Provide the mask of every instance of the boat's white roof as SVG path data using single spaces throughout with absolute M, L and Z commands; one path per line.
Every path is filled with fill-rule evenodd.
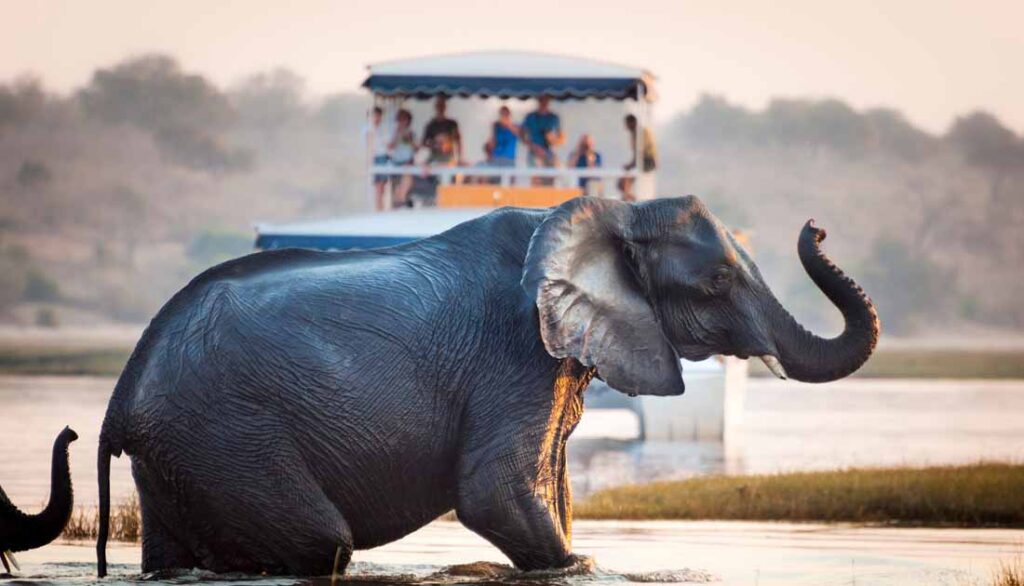
M 604 78 L 643 79 L 653 76 L 642 68 L 623 65 L 593 59 L 524 51 L 482 51 L 402 59 L 368 65 L 370 75 L 417 76 L 559 78 L 593 79 Z
M 431 236 L 447 230 L 461 223 L 481 216 L 494 210 L 490 208 L 454 208 L 448 209 L 425 208 L 412 210 L 397 210 L 392 212 L 363 214 L 313 221 L 277 224 L 267 223 L 257 223 L 255 227 L 258 234 L 263 235 L 317 236 L 360 236 L 421 237 Z

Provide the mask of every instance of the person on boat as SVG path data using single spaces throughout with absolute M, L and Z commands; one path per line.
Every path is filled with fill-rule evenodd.
M 657 154 L 653 136 L 649 128 L 645 127 L 642 134 L 641 170 L 645 173 L 654 171 L 657 166 Z M 631 161 L 623 167 L 628 171 L 637 169 L 637 119 L 635 115 L 629 113 L 624 120 L 630 142 L 630 147 L 632 155 Z M 622 200 L 630 202 L 636 201 L 635 186 L 635 177 L 623 177 L 618 182 L 618 187 L 622 195 Z
M 592 135 L 585 132 L 580 138 L 576 148 L 571 152 L 567 161 L 567 166 L 571 168 L 583 169 L 592 168 L 601 168 L 603 162 L 601 154 L 595 149 L 595 141 Z M 599 197 L 603 191 L 603 186 L 600 178 L 581 176 L 578 180 L 578 184 L 584 195 Z
M 424 207 L 432 207 L 436 205 L 437 191 L 440 179 L 436 172 L 437 168 L 448 167 L 455 167 L 459 165 L 459 159 L 456 151 L 455 142 L 449 134 L 441 132 L 435 135 L 433 141 L 434 145 L 430 150 L 430 154 L 423 165 L 422 174 L 416 177 L 410 177 L 411 183 L 411 188 L 408 192 L 407 205 L 412 208 L 414 204 Z M 453 183 L 461 183 L 462 177 L 458 175 L 451 178 Z
M 372 158 L 373 166 L 386 165 L 390 162 L 389 151 L 390 138 L 388 130 L 383 123 L 383 110 L 379 107 L 374 107 L 371 112 L 371 121 L 363 130 L 363 134 L 368 156 Z M 385 207 L 385 193 L 389 177 L 385 174 L 374 174 L 373 181 L 375 196 L 375 211 L 383 211 Z
M 510 109 L 504 105 L 499 108 L 498 119 L 492 123 L 490 136 L 483 147 L 485 160 L 474 166 L 481 168 L 494 167 L 509 168 L 515 166 L 520 127 L 513 122 Z M 480 184 L 500 184 L 500 177 L 482 175 L 480 176 L 467 178 L 470 183 L 474 182 Z
M 489 166 L 502 167 L 514 167 L 517 153 L 518 137 L 521 131 L 519 127 L 513 122 L 510 109 L 504 105 L 500 107 L 498 119 L 492 125 L 491 137 L 488 142 L 489 147 L 488 160 Z
M 440 94 L 434 102 L 435 115 L 427 124 L 424 129 L 422 147 L 431 150 L 431 157 L 443 156 L 438 151 L 440 146 L 439 135 L 445 134 L 453 144 L 455 155 L 460 162 L 463 158 L 461 134 L 458 123 L 454 120 L 446 116 L 447 100 L 446 96 Z
M 388 150 L 391 163 L 396 166 L 412 166 L 418 148 L 414 131 L 411 129 L 412 119 L 412 113 L 405 109 L 400 109 L 396 116 L 396 129 L 388 146 Z M 408 207 L 409 202 L 409 194 L 413 181 L 412 175 L 406 174 L 396 174 L 391 177 L 393 188 L 392 208 Z
M 527 160 L 529 167 L 536 167 L 551 168 L 557 166 L 558 161 L 553 149 L 564 142 L 564 134 L 561 127 L 560 117 L 550 109 L 551 96 L 543 95 L 538 100 L 538 108 L 526 116 L 521 126 L 521 137 L 529 150 Z M 536 177 L 532 180 L 535 185 L 552 183 L 552 179 L 542 180 Z

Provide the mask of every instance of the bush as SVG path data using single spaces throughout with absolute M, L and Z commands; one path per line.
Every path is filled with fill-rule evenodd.
M 18 246 L 7 246 L 0 249 L 0 312 L 23 300 L 28 281 L 29 260 L 27 251 L 23 248 Z
M 230 259 L 250 253 L 253 249 L 253 237 L 239 232 L 216 230 L 206 230 L 191 240 L 185 252 L 192 262 L 202 267 L 207 267 L 215 265 Z
M 40 327 L 53 328 L 57 327 L 59 324 L 56 311 L 52 308 L 41 308 L 37 310 L 35 318 L 35 324 Z
M 21 165 L 17 173 L 16 180 L 19 185 L 23 187 L 30 188 L 38 187 L 50 182 L 52 178 L 52 173 L 46 165 L 40 161 L 26 160 Z
M 875 241 L 861 274 L 860 280 L 866 290 L 870 292 L 881 316 L 885 329 L 891 332 L 901 334 L 912 332 L 928 319 L 943 318 L 958 295 L 954 273 L 942 268 L 922 253 L 916 253 L 903 243 L 891 237 L 882 237 Z
M 9 308 L 17 303 L 25 301 L 52 302 L 61 298 L 58 284 L 33 265 L 27 250 L 19 246 L 7 246 L 0 249 L 0 311 Z
M 30 267 L 26 273 L 26 281 L 22 297 L 24 301 L 52 302 L 60 300 L 61 296 L 59 285 L 56 281 L 48 277 L 35 267 Z

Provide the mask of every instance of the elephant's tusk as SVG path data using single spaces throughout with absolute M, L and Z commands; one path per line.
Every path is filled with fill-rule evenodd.
M 772 373 L 777 377 L 784 380 L 788 378 L 785 370 L 782 365 L 776 357 L 769 355 L 765 355 L 760 357 L 763 362 Z
M 4 558 L 4 566 L 6 567 L 8 562 L 12 565 L 15 571 L 20 571 L 21 569 L 12 551 L 8 550 L 0 552 L 0 558 Z M 8 566 L 8 572 L 10 569 Z

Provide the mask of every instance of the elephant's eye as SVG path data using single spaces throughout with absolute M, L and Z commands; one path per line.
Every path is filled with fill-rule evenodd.
M 711 293 L 717 295 L 726 292 L 731 284 L 732 280 L 732 273 L 728 268 L 722 267 L 715 272 L 711 278 Z

